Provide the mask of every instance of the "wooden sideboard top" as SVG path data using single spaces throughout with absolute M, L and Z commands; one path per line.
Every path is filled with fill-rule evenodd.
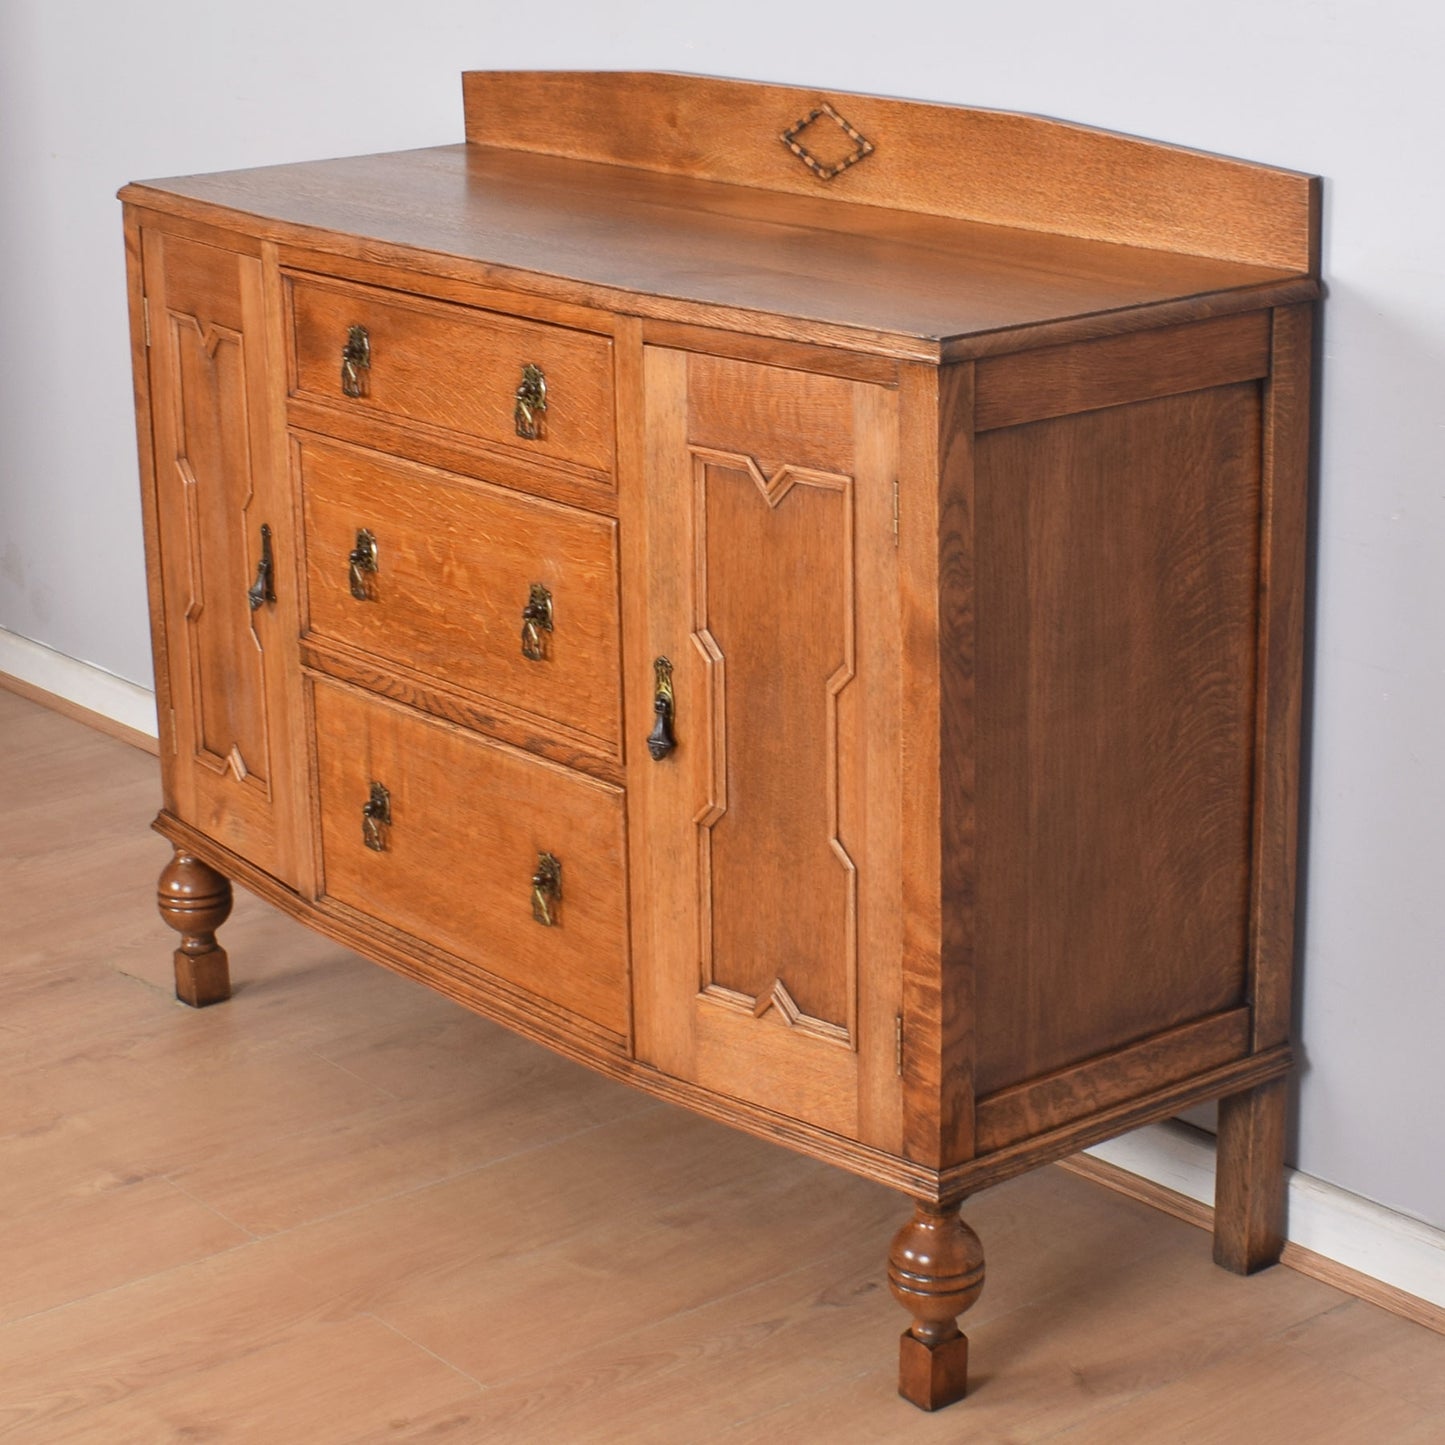
M 1318 183 L 1315 178 L 1032 117 L 693 77 L 578 73 L 467 73 L 467 144 L 137 183 L 120 192 L 125 201 L 224 225 L 228 220 L 267 240 L 393 264 L 424 265 L 442 275 L 497 284 L 575 304 L 928 360 L 977 355 L 1313 297 L 1317 292 Z M 782 132 L 826 102 L 874 149 L 825 181 L 781 141 Z M 855 144 L 826 113 L 797 138 L 832 165 Z

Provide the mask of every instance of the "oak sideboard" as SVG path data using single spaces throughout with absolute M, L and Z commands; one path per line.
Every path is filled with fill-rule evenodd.
M 229 995 L 228 959 L 217 939 L 236 882 L 349 947 L 611 1077 L 896 1188 L 914 1203 L 887 1256 L 890 1287 L 912 1317 L 900 1351 L 900 1392 L 930 1410 L 964 1394 L 968 1344 L 956 1321 L 983 1288 L 983 1253 L 959 1206 L 984 1187 L 1205 1099 L 1220 1099 L 1215 1258 L 1244 1273 L 1279 1257 L 1291 986 L 1313 306 L 1318 289 L 1318 182 L 1309 176 L 1030 116 L 762 84 L 655 74 L 467 73 L 464 144 L 135 184 L 122 190 L 164 791 L 157 827 L 176 850 L 158 885 L 182 1000 L 201 1007 Z

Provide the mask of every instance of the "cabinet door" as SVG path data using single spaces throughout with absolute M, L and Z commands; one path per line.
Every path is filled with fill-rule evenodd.
M 299 880 L 299 673 L 292 510 L 286 476 L 279 374 L 267 366 L 267 308 L 261 259 L 152 229 L 143 231 L 143 264 L 149 322 L 149 392 L 154 461 L 155 514 L 160 560 L 158 663 L 167 746 L 162 749 L 168 806 L 176 815 L 241 856 L 295 886 Z
M 645 356 L 645 497 L 626 513 L 645 516 L 645 542 L 627 553 L 645 574 L 634 589 L 627 655 L 629 822 L 634 874 L 636 1047 L 639 1057 L 680 1078 L 855 1139 L 896 1148 L 899 1128 L 896 1024 L 900 974 L 899 581 L 893 507 L 897 438 L 896 393 L 888 387 L 649 347 Z M 672 664 L 674 752 L 654 762 L 643 742 L 653 714 L 657 657 Z

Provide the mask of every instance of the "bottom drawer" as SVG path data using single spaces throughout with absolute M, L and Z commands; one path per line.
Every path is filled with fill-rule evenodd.
M 575 1015 L 620 1035 L 627 1032 L 627 960 L 622 791 L 474 734 L 320 679 L 314 685 L 325 894 L 422 939 Z M 544 854 L 559 864 L 558 896 L 533 882 L 545 873 Z

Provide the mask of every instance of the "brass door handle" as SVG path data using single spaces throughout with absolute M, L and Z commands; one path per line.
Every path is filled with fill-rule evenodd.
M 659 656 L 654 663 L 655 682 L 654 695 L 654 706 L 655 720 L 653 728 L 647 739 L 648 750 L 655 761 L 660 761 L 669 755 L 677 746 L 673 731 L 675 701 L 672 682 L 672 665 L 667 657 Z
M 558 910 L 562 897 L 561 872 L 562 866 L 560 860 L 548 852 L 539 852 L 536 870 L 532 878 L 532 913 L 535 921 L 544 926 L 550 927 L 555 926 L 558 920 Z
M 379 571 L 377 539 L 368 529 L 358 529 L 355 545 L 349 554 L 349 587 L 352 596 L 360 601 L 376 601 L 375 595 L 367 577 Z
M 389 791 L 380 783 L 371 781 L 368 801 L 361 806 L 363 841 L 368 849 L 378 852 L 386 851 L 386 834 L 382 829 L 390 827 L 392 821 Z
M 256 611 L 265 603 L 273 603 L 277 600 L 274 588 L 274 563 L 272 551 L 271 530 L 268 524 L 262 524 L 260 530 L 261 552 L 255 580 L 246 593 L 250 610 Z
M 546 653 L 542 631 L 552 632 L 554 624 L 553 600 L 549 591 L 542 583 L 534 583 L 530 585 L 529 599 L 522 613 L 521 649 L 523 656 L 533 661 L 546 661 Z
M 361 374 L 370 370 L 371 352 L 369 335 L 365 327 L 353 324 L 349 329 L 347 342 L 342 351 L 341 372 L 341 391 L 348 397 L 359 398 L 366 394 L 365 378 Z
M 544 417 L 547 410 L 547 389 L 545 376 L 540 366 L 529 362 L 522 367 L 522 379 L 515 394 L 514 422 L 517 435 L 526 440 L 543 440 L 545 433 Z

